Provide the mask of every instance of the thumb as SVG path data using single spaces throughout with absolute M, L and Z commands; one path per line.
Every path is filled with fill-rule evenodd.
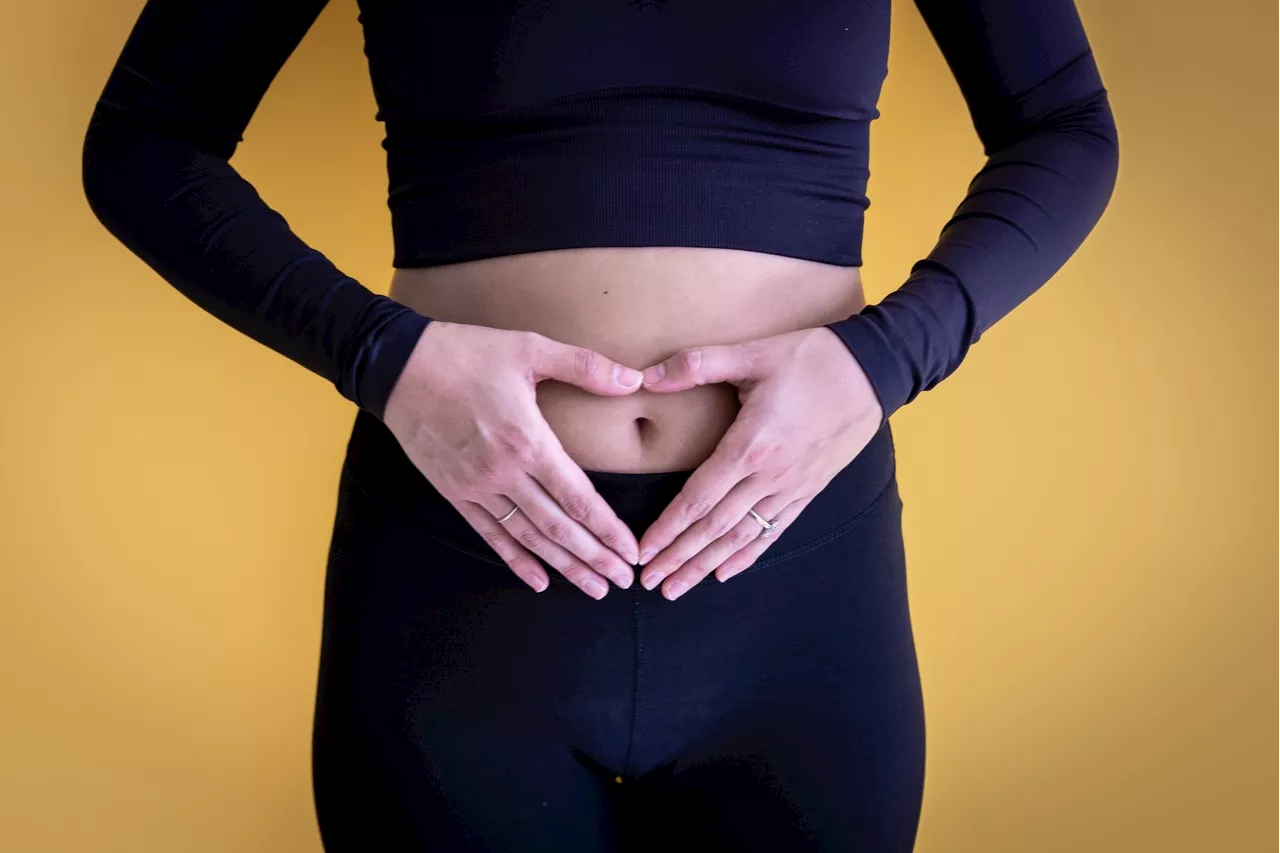
M 740 384 L 757 377 L 758 348 L 749 343 L 701 346 L 683 349 L 663 361 L 644 369 L 644 388 L 653 391 L 678 391 L 701 385 L 727 382 Z
M 532 367 L 536 382 L 546 378 L 572 384 L 600 395 L 626 395 L 641 388 L 642 372 L 625 366 L 594 350 L 544 338 L 534 349 Z

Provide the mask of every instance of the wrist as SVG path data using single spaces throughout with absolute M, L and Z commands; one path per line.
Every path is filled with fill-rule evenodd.
M 403 348 L 408 350 L 393 378 L 381 412 L 370 410 L 385 424 L 394 431 L 405 422 L 412 393 L 411 375 L 419 364 L 427 360 L 426 349 L 434 343 L 441 330 L 438 325 L 442 322 L 414 314 L 415 320 L 411 328 L 417 327 L 416 337 L 411 337 L 412 346 Z
M 863 363 L 841 335 L 830 324 L 822 327 L 827 348 L 831 353 L 832 364 L 838 364 L 838 370 L 851 384 L 851 391 L 841 397 L 850 400 L 855 409 L 853 417 L 859 421 L 874 420 L 880 427 L 888 419 L 881 396 L 872 377 Z

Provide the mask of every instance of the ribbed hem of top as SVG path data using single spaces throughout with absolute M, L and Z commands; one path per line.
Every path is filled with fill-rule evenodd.
M 552 249 L 592 247 L 688 246 L 748 250 L 846 266 L 860 266 L 870 122 L 800 112 L 699 91 L 640 88 L 594 92 L 464 121 L 386 120 L 395 267 L 421 267 Z

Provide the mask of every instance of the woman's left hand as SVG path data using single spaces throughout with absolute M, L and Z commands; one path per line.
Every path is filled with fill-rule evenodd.
M 645 370 L 644 387 L 653 392 L 674 392 L 705 384 L 727 382 L 738 386 L 741 410 L 711 456 L 692 473 L 681 491 L 639 541 L 642 565 L 641 584 L 649 590 L 665 580 L 664 595 L 671 601 L 714 571 L 721 582 L 748 568 L 828 483 L 863 450 L 877 431 L 884 412 L 862 368 L 841 340 L 829 329 L 821 326 L 739 343 L 686 348 Z M 766 537 L 763 525 L 747 512 L 752 509 L 778 526 Z

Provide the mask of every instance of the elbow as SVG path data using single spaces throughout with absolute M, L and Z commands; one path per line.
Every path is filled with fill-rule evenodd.
M 1039 150 L 1046 145 L 1055 149 L 1064 162 L 1083 158 L 1094 181 L 1109 196 L 1115 184 L 1119 163 L 1119 134 L 1109 95 L 1092 51 L 1086 49 L 1070 62 L 1015 100 L 975 113 L 975 124 L 988 158 L 1015 149 Z
M 94 156 L 93 140 L 87 134 L 81 147 L 81 191 L 89 209 L 99 221 L 105 224 L 105 194 L 103 190 L 102 176 Z
M 1024 130 L 1025 134 L 1050 133 L 1059 135 L 1087 148 L 1102 160 L 1118 164 L 1119 141 L 1117 125 L 1107 90 L 1100 86 L 1096 92 L 1084 99 L 1071 104 L 1044 123 L 1029 124 Z
M 158 181 L 159 172 L 165 165 L 155 149 L 146 146 L 144 137 L 121 120 L 111 107 L 99 104 L 94 111 L 81 141 L 80 164 L 81 192 L 90 211 L 107 232 L 133 253 L 146 258 L 146 247 L 155 245 L 154 231 L 163 224 L 157 192 L 163 186 Z
M 1119 137 L 1117 125 L 1107 89 L 1103 88 L 1079 110 L 1077 121 L 1072 124 L 1093 139 L 1105 156 L 1118 165 L 1119 153 Z
M 153 142 L 153 137 L 121 114 L 117 108 L 100 101 L 93 111 L 81 141 L 80 162 L 81 192 L 91 212 L 111 234 L 132 248 L 135 233 L 142 223 L 157 220 L 159 201 L 168 181 L 163 174 L 170 164 L 166 152 Z
M 1097 162 L 1095 184 L 1098 195 L 1098 216 L 1108 206 L 1117 184 L 1120 160 L 1120 146 L 1118 128 L 1107 92 L 1104 87 L 1091 103 L 1091 109 L 1085 114 L 1081 128 L 1082 140 L 1094 154 Z
M 1064 107 L 1047 122 L 1037 126 L 1028 134 L 1054 140 L 1051 144 L 1058 152 L 1062 164 L 1071 164 L 1071 171 L 1082 184 L 1090 188 L 1095 221 L 1109 204 L 1118 180 L 1120 146 L 1118 128 L 1107 90 L 1100 85 L 1090 96 Z
M 111 214 L 111 202 L 114 197 L 112 178 L 117 170 L 113 167 L 113 160 L 119 161 L 112 153 L 115 148 L 114 137 L 107 130 L 103 109 L 100 104 L 94 111 L 81 141 L 80 162 L 81 189 L 88 206 L 98 220 L 110 229 L 112 225 Z

